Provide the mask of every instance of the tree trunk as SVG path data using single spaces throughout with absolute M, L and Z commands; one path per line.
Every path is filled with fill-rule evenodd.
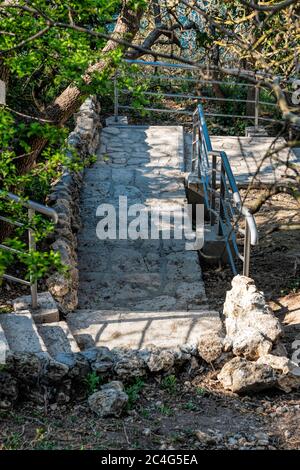
M 79 108 L 85 95 L 77 86 L 69 85 L 54 101 L 45 111 L 46 118 L 51 120 L 60 125 L 65 124 L 68 120 Z M 139 29 L 140 22 L 143 12 L 141 8 L 134 12 L 128 6 L 128 1 L 124 0 L 122 9 L 117 21 L 112 37 L 116 39 L 126 38 L 128 42 L 133 40 Z M 18 169 L 21 174 L 27 173 L 34 165 L 41 152 L 47 143 L 47 140 L 42 138 L 35 138 L 31 145 L 31 152 L 26 158 L 22 159 L 18 162 Z M 106 67 L 110 65 L 109 61 L 102 59 L 97 63 L 89 67 L 83 78 L 85 84 L 90 84 L 92 80 L 92 76 L 93 72 L 102 72 Z M 113 40 L 109 40 L 101 52 L 103 54 L 107 53 L 119 48 L 126 50 L 126 46 L 121 46 Z
M 251 101 L 255 101 L 256 92 L 255 90 L 255 86 L 249 86 L 248 89 L 247 94 L 246 113 L 247 116 L 255 118 L 255 103 L 253 102 L 248 102 Z

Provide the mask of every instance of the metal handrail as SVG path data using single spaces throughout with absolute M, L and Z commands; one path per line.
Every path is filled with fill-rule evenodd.
M 243 275 L 249 276 L 251 247 L 258 243 L 258 232 L 254 216 L 243 203 L 230 164 L 227 154 L 223 151 L 216 151 L 212 149 L 211 141 L 209 136 L 202 106 L 199 104 L 194 114 L 192 153 L 192 160 L 191 164 L 192 172 L 201 182 L 204 194 L 204 200 L 206 208 L 210 214 L 210 222 L 212 227 L 217 222 L 218 226 L 218 234 L 224 236 L 226 248 L 233 273 L 237 275 L 237 269 L 234 260 L 234 254 L 243 261 Z M 239 252 L 236 239 L 236 233 L 240 233 L 244 235 L 244 252 L 242 256 Z M 237 223 L 241 217 L 245 220 L 245 230 L 241 230 Z M 220 177 L 220 183 L 218 188 L 217 181 L 217 173 Z M 217 159 L 219 158 L 221 168 L 218 170 Z
M 31 200 L 25 200 L 14 194 L 9 192 L 0 191 L 0 197 L 10 200 L 19 204 L 28 209 L 28 216 L 29 222 L 31 222 L 36 212 L 43 214 L 52 219 L 55 225 L 58 221 L 58 215 L 56 211 L 51 208 Z M 22 284 L 30 287 L 31 293 L 31 304 L 33 309 L 37 309 L 38 305 L 37 281 L 31 276 L 29 281 L 6 274 L 1 277 L 10 281 Z M 33 252 L 36 251 L 36 243 L 34 230 L 30 227 L 28 229 L 28 238 L 29 252 Z M 7 223 L 21 227 L 25 225 L 18 221 L 14 221 L 7 217 L 1 216 L 1 220 Z M 7 251 L 12 251 L 20 254 L 21 252 L 5 245 L 1 244 L 0 249 Z
M 260 85 L 258 84 L 229 81 L 215 80 L 208 78 L 204 80 L 198 77 L 191 79 L 198 83 L 202 83 L 206 85 L 219 84 L 249 87 L 255 87 L 255 95 L 254 99 L 250 100 L 235 98 L 219 98 L 215 96 L 199 96 L 191 94 L 163 92 L 144 91 L 144 96 L 160 96 L 166 98 L 171 98 L 181 100 L 189 99 L 198 102 L 213 101 L 211 102 L 246 103 L 254 103 L 254 115 L 251 116 L 235 113 L 228 114 L 215 112 L 206 113 L 206 117 L 221 117 L 233 119 L 240 119 L 254 121 L 255 127 L 259 127 L 259 121 L 272 124 L 285 122 L 281 119 L 274 119 L 268 116 L 266 117 L 261 116 L 260 109 L 262 105 L 271 109 L 278 108 L 278 104 L 275 102 L 269 103 L 260 99 Z M 126 59 L 125 62 L 129 65 L 137 65 L 139 68 L 150 67 L 157 69 L 182 70 L 184 73 L 190 71 L 195 72 L 199 71 L 199 67 L 207 70 L 206 66 L 195 66 L 187 64 L 172 63 L 157 61 L 150 61 Z M 119 110 L 136 110 L 132 104 L 120 104 L 120 94 L 128 95 L 131 91 L 124 89 L 118 87 L 118 73 L 116 73 L 114 80 L 114 113 L 115 121 L 118 122 Z M 160 108 L 153 106 L 146 106 L 142 109 L 148 112 L 184 115 L 192 115 L 193 113 L 184 107 L 176 110 L 164 107 Z M 173 77 L 169 74 L 163 75 L 163 71 L 159 76 L 154 74 L 147 78 L 154 80 L 158 78 L 170 80 L 174 79 L 185 80 L 192 80 L 184 75 Z M 257 72 L 253 77 L 260 77 L 264 75 Z M 221 72 L 226 74 L 226 68 Z
M 174 63 L 159 61 L 146 61 L 139 59 L 125 59 L 124 62 L 130 64 L 142 65 L 146 65 L 154 67 L 175 68 L 192 70 L 196 70 L 202 69 L 206 71 L 208 70 L 207 64 L 203 64 L 199 63 L 196 65 L 187 64 L 183 63 Z M 236 74 L 241 76 L 245 73 L 249 74 L 249 71 L 238 68 L 223 67 L 221 70 L 222 73 L 232 74 Z M 252 72 L 252 78 L 257 78 L 261 80 L 263 78 L 270 78 L 274 79 L 274 75 L 272 75 L 262 71 Z M 287 79 L 284 77 L 276 74 L 276 78 L 286 83 L 293 83 L 297 77 L 293 76 Z M 219 71 L 218 67 L 213 67 L 213 71 Z

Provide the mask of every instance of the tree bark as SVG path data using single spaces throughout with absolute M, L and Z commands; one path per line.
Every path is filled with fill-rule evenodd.
M 55 122 L 59 126 L 65 124 L 68 120 L 79 108 L 85 96 L 81 89 L 73 85 L 69 85 L 54 101 L 46 110 L 45 115 L 39 116 Z M 127 41 L 132 41 L 138 31 L 141 18 L 144 10 L 141 8 L 136 11 L 132 11 L 128 5 L 128 0 L 123 0 L 122 9 L 118 18 L 112 37 L 115 38 L 126 38 Z M 28 172 L 33 168 L 40 154 L 47 143 L 47 139 L 39 137 L 34 139 L 31 144 L 31 150 L 27 157 L 17 160 L 17 168 L 20 175 Z M 91 83 L 93 71 L 101 72 L 110 64 L 105 57 L 97 63 L 89 67 L 83 78 L 85 84 Z M 12 226 L 4 223 L 0 221 L 0 242 L 12 234 Z M 105 54 L 119 48 L 126 50 L 126 46 L 122 46 L 110 39 L 100 53 Z M 8 71 L 2 67 L 0 63 L 0 73 L 8 77 Z

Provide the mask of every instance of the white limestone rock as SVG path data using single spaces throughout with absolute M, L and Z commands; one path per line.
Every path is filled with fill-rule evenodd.
M 300 389 L 300 367 L 295 363 L 286 357 L 281 356 L 277 356 L 270 354 L 258 358 L 257 364 L 262 364 L 270 366 L 274 370 L 278 377 L 277 380 L 277 387 L 282 390 L 288 393 L 295 389 Z
M 260 364 L 256 362 L 252 362 L 240 357 L 236 357 L 225 364 L 218 376 L 218 378 L 224 388 L 238 394 L 243 393 L 255 392 L 270 388 L 271 388 L 275 385 L 277 380 L 276 375 L 272 367 L 266 364 Z

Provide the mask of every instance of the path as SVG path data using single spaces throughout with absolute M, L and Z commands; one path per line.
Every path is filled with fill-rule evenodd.
M 81 206 L 82 227 L 78 237 L 80 282 L 79 295 L 80 302 L 79 310 L 69 315 L 68 324 L 82 347 L 95 345 L 144 347 L 150 344 L 165 347 L 173 347 L 189 342 L 195 342 L 204 323 L 204 318 L 216 318 L 216 312 L 208 312 L 207 301 L 197 252 L 185 250 L 185 240 L 98 240 L 96 233 L 96 226 L 100 219 L 95 213 L 99 204 L 109 202 L 117 206 L 119 195 L 128 196 L 128 205 L 141 203 L 148 207 L 182 206 L 186 200 L 184 181 L 184 148 L 183 129 L 179 126 L 153 126 L 149 127 L 133 126 L 103 128 L 98 158 L 94 166 L 86 171 Z

